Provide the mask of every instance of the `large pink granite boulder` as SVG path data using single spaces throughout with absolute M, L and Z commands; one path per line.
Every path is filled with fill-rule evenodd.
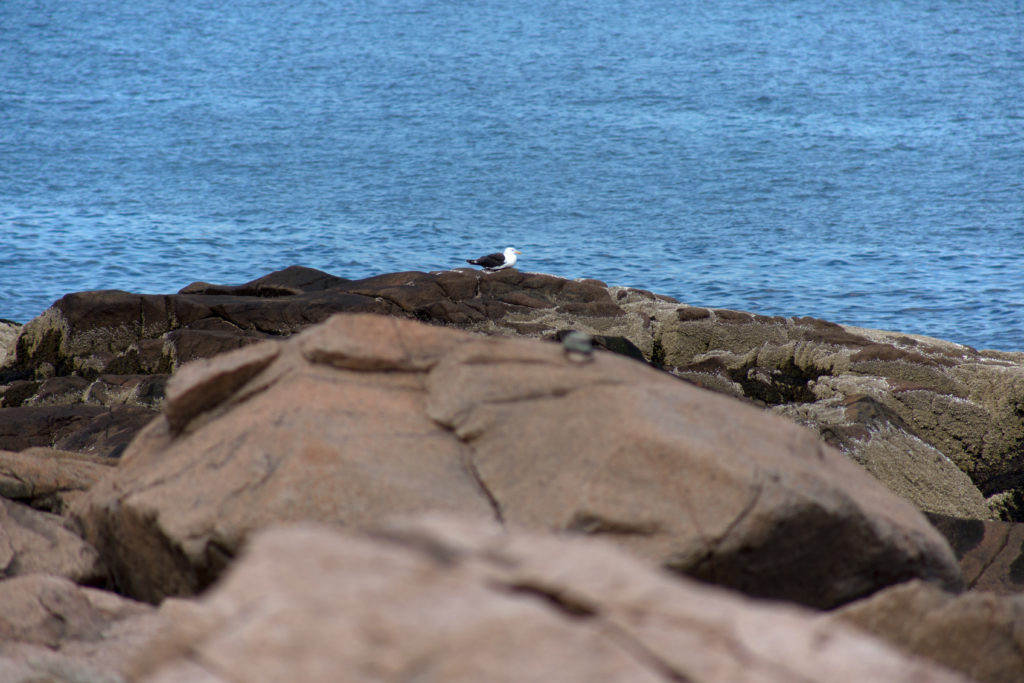
M 383 316 L 343 314 L 284 342 L 266 342 L 183 367 L 170 382 L 164 412 L 133 441 L 116 472 L 99 482 L 78 505 L 76 515 L 123 591 L 147 601 L 195 593 L 214 581 L 252 532 L 277 521 L 309 520 L 360 528 L 394 515 L 442 511 L 519 527 L 605 536 L 660 565 L 757 595 L 828 607 L 866 595 L 884 586 L 917 577 L 957 588 L 961 575 L 949 546 L 915 508 L 891 494 L 862 469 L 797 425 L 731 398 L 702 390 L 635 361 L 598 351 L 589 362 L 577 362 L 558 345 L 530 340 L 487 337 Z
M 791 683 L 806 682 L 967 683 L 967 679 L 927 661 L 908 656 L 841 624 L 821 622 L 809 611 L 792 606 L 765 603 L 660 572 L 606 542 L 519 533 L 505 534 L 494 525 L 436 520 L 401 526 L 367 537 L 302 524 L 261 532 L 221 583 L 198 601 L 170 601 L 160 612 L 167 625 L 140 652 L 135 675 L 145 683 L 245 681 L 417 681 L 421 683 L 557 681 L 561 683 L 665 683 L 687 681 L 714 683 Z

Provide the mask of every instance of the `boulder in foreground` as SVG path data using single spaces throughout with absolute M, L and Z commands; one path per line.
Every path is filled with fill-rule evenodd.
M 958 596 L 949 594 L 934 586 L 916 580 L 880 592 L 869 598 L 847 606 L 827 618 L 853 624 L 895 645 L 908 653 L 928 658 L 962 672 L 983 683 L 1019 683 L 1024 675 L 1024 594 L 1004 595 L 979 591 L 970 591 Z
M 105 560 L 120 590 L 146 601 L 196 593 L 216 579 L 253 531 L 280 521 L 311 520 L 360 529 L 395 515 L 442 511 L 519 527 L 604 536 L 665 567 L 756 595 L 829 608 L 912 577 L 959 588 L 960 572 L 949 546 L 919 512 L 803 428 L 744 403 L 697 388 L 634 361 L 598 352 L 590 362 L 575 362 L 557 345 L 529 340 L 486 337 L 384 316 L 344 314 L 283 342 L 266 342 L 183 367 L 169 383 L 164 412 L 140 433 L 125 454 L 119 468 L 76 503 L 75 514 Z
M 77 586 L 66 579 L 48 575 L 35 574 L 0 581 L 0 679 L 6 683 L 37 683 L 58 681 L 100 683 L 122 683 L 130 672 L 130 664 L 138 655 L 143 643 L 152 637 L 158 626 L 153 607 L 125 599 L 104 591 Z
M 65 577 L 76 582 L 93 584 L 101 582 L 105 574 L 97 552 L 69 528 L 68 520 L 57 515 L 37 510 L 20 503 L 0 497 L 0 579 L 39 573 Z
M 704 585 L 667 577 L 606 543 L 500 531 L 492 525 L 432 520 L 393 527 L 370 538 L 303 524 L 261 532 L 223 582 L 197 603 L 173 601 L 172 627 L 147 643 L 136 671 L 139 680 L 154 683 L 188 680 L 303 681 L 362 681 L 477 682 L 524 681 L 664 683 L 684 681 L 774 683 L 808 681 L 914 683 L 968 683 L 965 678 L 929 662 L 902 655 L 878 641 L 839 624 L 825 623 L 798 607 L 762 604 Z

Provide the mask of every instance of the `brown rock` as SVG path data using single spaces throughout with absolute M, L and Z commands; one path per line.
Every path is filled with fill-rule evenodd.
M 279 354 L 279 345 L 272 343 L 265 343 L 257 346 L 251 346 L 228 356 L 211 371 L 209 364 L 195 364 L 184 366 L 175 378 L 165 412 L 168 427 L 176 433 L 184 429 L 195 416 L 222 403 L 249 380 L 264 370 Z
M 1024 499 L 1024 464 L 1019 456 L 1024 439 L 1024 354 L 981 351 L 925 337 L 848 327 L 810 318 L 766 317 L 745 312 L 689 306 L 648 292 L 515 270 L 485 273 L 469 270 L 394 273 L 353 281 L 294 266 L 236 287 L 196 283 L 171 296 L 135 295 L 122 292 L 92 292 L 69 295 L 19 331 L 16 357 L 0 374 L 2 406 L 19 406 L 35 399 L 36 388 L 15 382 L 76 374 L 91 380 L 100 374 L 168 373 L 182 364 L 275 337 L 289 336 L 338 312 L 373 312 L 496 335 L 552 338 L 560 331 L 575 329 L 599 339 L 622 339 L 652 363 L 703 387 L 763 404 L 813 429 L 883 481 L 889 488 L 924 510 L 967 517 L 1022 517 L 1021 506 L 1005 505 L 992 497 Z M 862 411 L 867 401 L 880 411 Z
M 856 460 L 867 464 L 901 452 L 910 455 L 901 463 L 871 470 L 895 491 L 931 511 L 974 516 L 982 514 L 979 492 L 987 496 L 1024 485 L 1024 462 L 1019 457 L 1024 435 L 1021 407 L 1024 403 L 1024 354 L 982 351 L 926 337 L 843 326 L 808 318 L 772 318 L 667 304 L 615 288 L 611 289 L 628 317 L 640 315 L 651 319 L 648 336 L 662 363 L 676 374 L 713 389 L 759 401 L 816 430 Z M 879 433 L 868 429 L 860 410 L 866 397 L 874 402 L 891 428 Z M 643 328 L 635 327 L 625 335 L 647 353 Z M 921 476 L 916 468 L 930 460 L 939 480 Z M 954 504 L 937 504 L 956 488 Z M 971 484 L 956 476 L 951 465 L 969 475 Z
M 743 682 L 808 681 L 967 682 L 964 678 L 926 662 L 904 657 L 880 642 L 796 608 L 755 602 L 708 586 L 669 578 L 605 542 L 503 533 L 488 527 L 438 521 L 395 528 L 373 539 L 301 524 L 259 534 L 225 580 L 194 606 L 176 602 L 172 626 L 147 644 L 135 670 L 140 681 L 334 681 L 342 674 L 347 681 L 599 681 L 700 681 Z
M 205 320 L 189 328 L 184 328 L 171 331 L 165 336 L 174 353 L 174 364 L 178 367 L 193 360 L 210 357 L 256 343 L 271 338 L 271 334 L 250 330 L 242 330 L 227 321 L 217 320 Z
M 930 514 L 929 519 L 948 540 L 959 560 L 967 588 L 1002 594 L 1024 594 L 1024 524 L 966 519 L 960 519 L 942 515 Z
M 108 370 L 108 365 L 124 362 L 120 356 L 144 340 L 158 337 L 172 329 L 210 315 L 209 309 L 186 298 L 131 294 L 126 292 L 111 290 L 68 294 L 40 316 L 25 325 L 18 338 L 16 363 L 23 368 L 34 368 L 37 376 L 79 374 L 90 379 Z
M 819 606 L 832 606 L 913 576 L 955 587 L 960 572 L 944 539 L 909 505 L 892 496 L 860 469 L 792 423 L 722 396 L 704 392 L 633 361 L 597 352 L 592 363 L 573 363 L 558 345 L 522 340 L 488 338 L 381 316 L 344 315 L 283 343 L 254 346 L 185 367 L 169 384 L 164 414 L 138 435 L 115 474 L 100 481 L 76 507 L 76 514 L 126 593 L 149 601 L 196 592 L 216 578 L 252 531 L 274 522 L 307 519 L 363 528 L 389 515 L 444 511 L 500 520 L 507 525 L 604 535 L 660 564 L 757 595 L 784 598 Z
M 64 518 L 34 509 L 0 497 L 0 577 L 20 576 L 35 573 L 43 573 L 62 576 L 79 583 L 97 583 L 104 575 L 97 553 L 77 535 L 69 530 L 69 526 Z
M 77 376 L 66 376 L 49 378 L 39 383 L 34 395 L 29 399 L 23 402 L 22 405 L 33 406 L 62 405 L 81 403 L 85 393 L 90 385 L 89 381 Z
M 72 406 L 4 408 L 0 413 L 0 448 L 16 451 L 35 446 L 52 446 L 58 439 L 79 429 L 98 415 L 107 411 L 103 408 L 98 406 L 72 405 Z
M 0 451 L 0 497 L 24 503 L 34 508 L 57 514 L 63 514 L 71 500 L 89 488 L 101 477 L 108 473 L 116 462 L 110 459 L 44 448 L 31 448 L 19 453 Z
M 108 683 L 123 681 L 129 672 L 129 663 L 143 643 L 153 636 L 158 625 L 151 606 L 134 602 L 104 591 L 80 587 L 63 578 L 38 574 L 0 581 L 0 679 L 8 683 L 38 683 L 42 681 L 84 681 Z
M 986 519 L 992 514 L 984 497 L 967 475 L 939 450 L 914 435 L 911 428 L 898 413 L 871 396 L 854 393 L 856 381 L 841 380 L 835 383 L 840 387 L 836 392 L 845 399 L 808 404 L 795 404 L 777 407 L 774 411 L 817 429 L 827 443 L 841 449 L 894 492 L 924 511 L 972 519 Z
M 57 438 L 52 445 L 59 449 L 76 451 L 87 454 L 108 457 L 118 457 L 138 432 L 154 418 L 155 414 L 152 410 L 134 406 L 114 406 L 97 414 L 74 431 Z
M 40 381 L 24 380 L 15 380 L 5 385 L 0 386 L 0 407 L 18 407 L 35 395 L 40 385 Z
M 372 312 L 420 319 L 440 324 L 477 325 L 490 321 L 508 331 L 519 331 L 522 327 L 515 315 L 542 310 L 558 316 L 615 317 L 623 313 L 610 299 L 607 288 L 596 281 L 572 281 L 548 275 L 505 271 L 487 274 L 469 270 L 395 273 L 354 281 L 296 265 L 239 286 L 193 283 L 175 295 L 139 295 L 116 291 L 85 292 L 67 295 L 19 331 L 12 371 L 37 378 L 75 374 L 91 379 L 100 374 L 165 373 L 186 362 L 213 355 L 274 336 L 293 334 L 338 312 Z M 558 329 L 549 325 L 535 325 L 538 334 Z
M 341 290 L 325 290 L 299 294 L 294 296 L 269 298 L 226 296 L 197 296 L 192 298 L 209 306 L 214 316 L 246 332 L 255 331 L 259 333 L 286 336 L 323 321 L 331 315 L 340 312 L 363 312 L 387 314 L 399 314 L 395 306 L 386 301 Z
M 238 296 L 252 296 L 264 298 L 270 298 L 331 289 L 343 286 L 350 281 L 313 269 L 300 266 L 291 266 L 282 270 L 274 272 L 242 285 L 235 286 L 214 285 L 198 282 L 181 289 L 180 294 L 214 294 Z
M 2 375 L 2 370 L 8 362 L 8 360 L 14 357 L 15 342 L 22 326 L 9 320 L 0 319 L 0 375 Z
M 73 404 L 71 405 L 29 406 L 0 409 L 0 449 L 18 451 L 33 447 L 54 447 L 65 450 L 76 450 L 103 456 L 117 456 L 138 431 L 156 415 L 155 411 L 135 406 L 108 406 Z
M 916 581 L 912 581 L 883 591 L 865 600 L 846 606 L 829 619 L 853 624 L 893 644 L 907 652 L 933 660 L 983 683 L 1019 683 L 1024 667 L 1024 595 L 1009 597 L 985 592 L 971 591 L 958 596 L 949 594 L 935 586 Z
M 102 375 L 90 385 L 83 398 L 86 403 L 108 406 L 131 405 L 157 410 L 162 406 L 168 374 L 158 374 L 154 375 Z

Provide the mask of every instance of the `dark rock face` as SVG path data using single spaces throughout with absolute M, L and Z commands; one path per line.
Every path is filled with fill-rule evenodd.
M 614 318 L 623 314 L 603 285 L 577 282 L 542 274 L 527 274 L 512 270 L 484 274 L 466 269 L 434 273 L 404 272 L 351 281 L 309 269 L 292 267 L 239 286 L 221 286 L 194 282 L 176 295 L 140 295 L 117 291 L 86 292 L 66 295 L 44 314 L 26 325 L 18 338 L 11 373 L 20 373 L 25 379 L 74 374 L 90 379 L 102 374 L 165 373 L 192 359 L 205 357 L 268 338 L 293 334 L 338 312 L 366 312 L 409 317 L 439 324 L 468 325 L 494 321 L 516 331 L 515 314 L 540 309 L 571 315 Z
M 108 456 L 118 456 L 138 431 L 154 417 L 155 413 L 150 409 L 134 406 L 107 407 L 94 405 L 77 404 L 8 408 L 0 410 L 0 445 L 3 449 L 17 451 L 32 447 L 50 447 Z
M 154 417 L 162 402 L 167 375 L 102 375 L 91 382 L 79 376 L 70 375 L 38 380 L 20 380 L 0 388 L 0 449 L 17 451 L 33 447 L 51 447 L 105 456 L 118 456 L 139 429 Z
M 952 518 L 947 516 L 930 514 L 929 519 L 937 529 L 945 535 L 959 560 L 967 588 L 1002 594 L 1024 594 L 1024 523 L 1013 523 Z

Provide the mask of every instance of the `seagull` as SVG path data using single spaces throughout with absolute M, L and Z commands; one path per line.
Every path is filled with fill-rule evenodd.
M 495 253 L 475 259 L 467 260 L 467 263 L 482 266 L 485 271 L 492 272 L 514 266 L 517 261 L 517 254 L 523 253 L 512 247 L 508 247 L 501 253 Z

